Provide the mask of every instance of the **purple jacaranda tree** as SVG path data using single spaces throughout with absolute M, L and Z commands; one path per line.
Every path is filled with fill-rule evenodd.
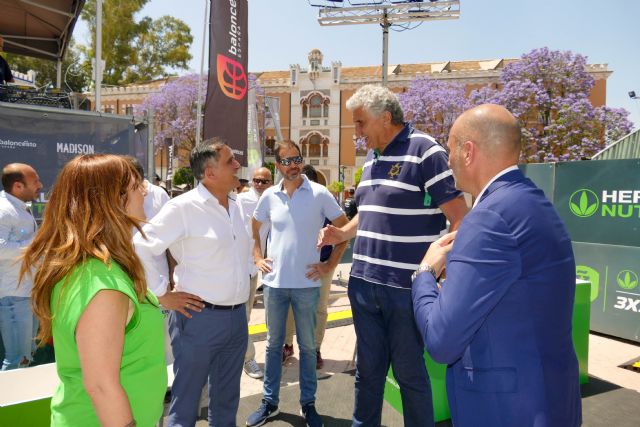
M 502 90 L 497 90 L 487 87 L 474 91 L 470 95 L 471 104 L 476 105 L 487 102 L 503 105 L 517 117 L 523 126 L 522 149 L 521 162 L 549 162 L 588 159 L 607 145 L 630 132 L 633 126 L 627 118 L 629 113 L 623 109 L 612 109 L 605 106 L 594 108 L 588 98 L 595 83 L 594 78 L 586 71 L 587 57 L 567 51 L 553 51 L 545 47 L 534 50 L 522 56 L 520 60 L 506 64 L 501 76 Z
M 155 130 L 154 144 L 157 150 L 164 145 L 167 139 L 171 138 L 180 150 L 175 150 L 178 157 L 189 152 L 195 146 L 197 121 L 198 74 L 189 74 L 171 80 L 161 88 L 159 92 L 150 94 L 141 105 L 136 106 L 136 112 L 141 113 L 153 109 L 154 114 Z M 251 88 L 255 88 L 257 94 L 263 95 L 264 91 L 252 73 L 249 78 Z M 202 78 L 202 96 L 205 97 L 207 92 L 207 78 Z M 203 112 L 204 110 L 204 98 L 203 100 Z M 187 161 L 181 157 L 181 161 Z
M 457 117 L 471 105 L 465 94 L 465 86 L 461 84 L 451 83 L 426 77 L 415 78 L 406 92 L 399 94 L 399 99 L 405 114 L 405 119 L 411 122 L 413 126 L 429 134 L 442 144 L 446 145 L 450 129 Z
M 187 152 L 195 146 L 196 138 L 196 120 L 198 89 L 198 74 L 190 74 L 182 76 L 170 81 L 162 87 L 160 91 L 149 95 L 141 105 L 137 106 L 138 112 L 148 111 L 153 109 L 155 126 L 154 144 L 157 149 L 164 145 L 167 138 L 172 138 L 176 145 Z M 202 96 L 206 96 L 206 78 L 204 78 Z M 180 150 L 176 150 L 176 154 L 180 155 Z

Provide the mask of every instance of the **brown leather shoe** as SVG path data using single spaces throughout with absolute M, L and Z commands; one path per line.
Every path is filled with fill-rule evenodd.
M 294 355 L 294 350 L 293 345 L 290 345 L 284 344 L 283 348 L 282 357 L 282 363 L 284 364 L 288 359 Z
M 317 358 L 316 365 L 316 369 L 318 370 L 322 369 L 324 365 L 324 361 L 321 355 L 320 349 L 316 351 Z

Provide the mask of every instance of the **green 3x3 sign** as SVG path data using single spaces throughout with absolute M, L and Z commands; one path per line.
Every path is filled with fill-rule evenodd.
M 639 284 L 640 264 L 640 173 L 640 159 L 589 161 L 539 165 L 525 165 L 521 168 L 545 193 L 554 204 L 569 231 L 575 252 L 577 278 L 591 281 L 591 329 L 623 338 L 640 341 L 640 288 Z

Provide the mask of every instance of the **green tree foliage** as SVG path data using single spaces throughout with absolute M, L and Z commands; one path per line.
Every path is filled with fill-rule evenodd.
M 272 177 L 274 177 L 276 176 L 275 163 L 273 162 L 268 162 L 268 161 L 263 163 L 263 167 L 265 167 L 271 171 Z
M 327 189 L 331 192 L 335 194 L 339 194 L 343 191 L 344 187 L 343 183 L 338 181 L 334 181 L 327 186 Z
M 188 25 L 182 21 L 169 16 L 164 16 L 156 20 L 146 17 L 142 19 L 140 24 L 141 30 L 137 38 L 138 49 L 134 53 L 134 66 L 129 77 L 133 82 L 167 74 L 165 68 L 167 64 L 174 68 L 187 69 L 190 58 L 189 47 L 193 40 Z
M 103 58 L 105 65 L 103 80 L 105 84 L 117 85 L 157 78 L 167 75 L 171 69 L 187 69 L 188 62 L 191 58 L 189 48 L 193 40 L 189 27 L 181 20 L 166 15 L 156 20 L 146 17 L 137 21 L 135 16 L 149 0 L 103 0 L 102 40 Z M 96 0 L 87 0 L 80 18 L 88 22 L 91 33 L 91 46 L 85 49 L 86 56 L 91 59 L 94 55 L 96 16 Z
M 185 184 L 193 184 L 194 178 L 192 171 L 189 167 L 181 167 L 176 169 L 173 175 L 173 184 L 177 186 Z
M 73 92 L 82 92 L 88 89 L 91 81 L 91 70 L 87 63 L 83 61 L 83 56 L 80 48 L 72 39 L 62 64 L 62 77 L 61 88 Z M 8 54 L 7 59 L 13 71 L 18 71 L 22 73 L 26 73 L 30 70 L 36 71 L 36 82 L 37 86 L 51 85 L 55 86 L 57 79 L 57 62 L 55 61 L 18 55 Z
M 355 187 L 356 187 L 359 185 L 361 178 L 363 170 L 363 167 L 361 167 L 357 169 L 354 175 Z

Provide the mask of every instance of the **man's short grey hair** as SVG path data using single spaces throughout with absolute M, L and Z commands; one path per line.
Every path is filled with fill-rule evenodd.
M 404 115 L 397 95 L 389 89 L 385 87 L 377 85 L 364 85 L 357 90 L 348 100 L 346 104 L 347 109 L 352 111 L 358 108 L 362 108 L 367 112 L 375 117 L 377 117 L 387 110 L 391 115 L 391 122 L 396 125 L 400 125 L 404 124 Z
M 216 165 L 219 158 L 219 153 L 226 145 L 220 138 L 212 138 L 204 141 L 202 145 L 196 147 L 191 151 L 190 158 L 190 164 L 194 177 L 200 182 L 204 177 L 204 172 L 207 167 Z

